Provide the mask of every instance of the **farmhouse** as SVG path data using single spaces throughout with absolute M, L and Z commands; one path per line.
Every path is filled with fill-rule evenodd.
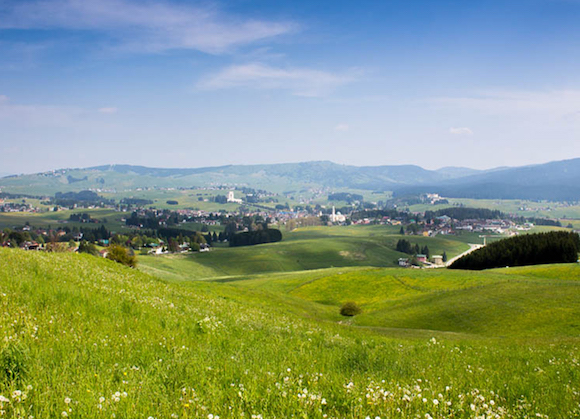
M 407 258 L 399 258 L 398 261 L 398 265 L 402 267 L 407 267 L 409 262 L 409 259 Z
M 434 264 L 438 266 L 443 266 L 444 264 L 443 260 L 443 256 L 439 255 L 433 255 L 432 258 Z

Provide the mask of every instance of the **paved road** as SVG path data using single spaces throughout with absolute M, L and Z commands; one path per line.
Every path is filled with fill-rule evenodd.
M 483 245 L 479 244 L 469 244 L 470 248 L 466 251 L 455 257 L 447 261 L 445 265 L 447 267 L 449 266 L 458 259 L 474 251 L 483 247 L 485 247 Z

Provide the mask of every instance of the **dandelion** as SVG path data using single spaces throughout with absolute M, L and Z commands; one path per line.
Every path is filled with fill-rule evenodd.
M 435 400 L 434 398 L 433 403 L 435 406 L 439 405 L 439 402 L 436 398 Z
M 64 411 L 61 413 L 62 417 L 68 417 L 68 413 L 65 411 Z
M 67 397 L 64 399 L 64 403 L 66 404 L 70 404 L 71 400 L 69 397 Z

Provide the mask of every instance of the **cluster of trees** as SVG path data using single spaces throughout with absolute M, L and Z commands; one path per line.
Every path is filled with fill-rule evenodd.
M 84 190 L 86 191 L 74 192 L 68 192 L 64 193 L 60 192 L 57 192 L 53 201 L 53 203 L 57 205 L 71 207 L 75 205 L 80 206 L 84 206 L 93 205 L 97 206 L 101 204 L 108 205 L 114 205 L 114 201 L 105 198 L 92 191 Z
M 226 204 L 227 202 L 227 196 L 223 195 L 217 195 L 213 198 L 214 199 L 210 198 L 210 201 L 214 201 L 214 202 L 222 204 Z
M 449 267 L 453 269 L 461 269 L 478 270 L 509 266 L 520 266 L 540 264 L 563 263 L 572 263 L 577 261 L 580 248 L 580 238 L 577 233 L 563 232 L 549 232 L 518 236 L 494 242 L 459 259 Z
M 98 222 L 98 220 L 91 218 L 90 214 L 84 213 L 74 213 L 69 216 L 69 221 L 85 223 L 94 223 Z
M 560 221 L 551 219 L 539 218 L 528 218 L 528 222 L 535 224 L 535 225 L 550 226 L 562 227 L 562 225 Z
M 88 176 L 84 176 L 83 178 L 76 178 L 70 175 L 68 175 L 67 178 L 68 183 L 70 184 L 79 182 L 86 181 L 88 180 Z
M 253 245 L 266 243 L 277 242 L 282 240 L 282 233 L 277 229 L 271 229 L 262 229 L 260 230 L 237 233 L 231 236 L 229 242 L 230 246 L 233 247 Z
M 328 195 L 328 200 L 331 201 L 345 201 L 350 204 L 351 203 L 355 201 L 363 202 L 363 196 L 359 194 L 353 194 L 345 192 L 340 192 L 338 193 L 333 193 Z
M 436 211 L 425 211 L 425 219 L 433 219 L 442 216 L 447 216 L 453 219 L 460 220 L 460 221 L 474 219 L 482 220 L 489 219 L 501 219 L 506 217 L 505 214 L 498 210 L 493 210 L 482 208 L 458 207 L 450 207 L 448 208 L 440 209 Z
M 428 259 L 430 256 L 430 251 L 427 245 L 421 247 L 417 244 L 411 244 L 408 240 L 404 239 L 400 239 L 397 243 L 396 248 L 397 251 L 408 254 L 413 255 L 421 254 L 426 255 Z
M 125 198 L 121 199 L 120 204 L 132 205 L 137 206 L 144 206 L 153 204 L 153 201 L 148 199 L 134 198 Z

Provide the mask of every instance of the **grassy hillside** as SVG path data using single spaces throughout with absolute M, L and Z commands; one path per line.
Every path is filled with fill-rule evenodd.
M 328 310 L 319 310 L 323 318 L 336 320 L 339 307 L 347 301 L 355 301 L 363 310 L 362 314 L 349 321 L 353 325 L 392 329 L 423 329 L 501 337 L 519 336 L 534 337 L 580 337 L 580 265 L 561 265 L 551 270 L 551 266 L 479 272 L 438 270 L 366 269 L 345 269 L 324 270 L 296 275 L 261 276 L 252 278 L 232 279 L 232 283 L 238 286 L 284 294 L 328 307 Z M 333 313 L 331 317 L 323 315 L 328 312 Z
M 373 332 L 297 316 L 281 302 L 298 297 L 280 294 L 280 300 L 265 298 L 270 292 L 217 283 L 189 282 L 185 285 L 165 282 L 106 260 L 75 254 L 47 254 L 0 249 L 0 396 L 0 409 L 6 417 L 203 417 L 347 417 L 477 417 L 578 417 L 580 385 L 578 339 L 551 339 L 549 343 L 528 340 L 463 338 L 433 331 L 426 336 L 419 333 L 406 339 L 394 339 Z M 500 272 L 496 274 L 509 279 L 513 277 Z
M 78 222 L 69 221 L 70 214 L 87 213 L 92 217 L 100 221 L 106 221 L 105 228 L 115 231 L 121 231 L 128 230 L 124 223 L 120 220 L 128 214 L 110 209 L 77 209 L 73 210 L 67 210 L 55 212 L 31 213 L 24 212 L 0 213 L 0 229 L 22 227 L 28 222 L 30 225 L 39 228 L 46 228 L 50 226 L 54 228 L 67 226 L 71 228 L 73 227 L 96 228 L 100 227 L 100 224 L 85 224 Z
M 398 258 L 409 256 L 392 250 L 402 236 L 398 234 L 399 228 L 387 226 L 351 226 L 349 227 L 314 227 L 302 228 L 289 232 L 283 232 L 283 242 L 237 248 L 216 248 L 212 252 L 173 257 L 170 264 L 162 257 L 153 256 L 141 257 L 143 270 L 163 276 L 163 271 L 168 271 L 166 278 L 197 279 L 219 276 L 245 275 L 266 272 L 284 272 L 346 266 L 396 266 Z M 432 254 L 442 254 L 445 250 L 450 258 L 468 249 L 469 246 L 453 237 L 432 237 L 413 236 L 407 237 L 413 244 L 417 243 L 421 246 L 428 245 Z
M 460 172 L 443 172 L 426 170 L 413 165 L 361 167 L 341 165 L 326 161 L 263 165 L 240 165 L 186 169 L 169 169 L 124 165 L 113 165 L 79 169 L 64 169 L 38 174 L 16 176 L 0 179 L 0 186 L 13 193 L 22 193 L 39 194 L 95 188 L 121 191 L 128 189 L 156 187 L 180 187 L 207 186 L 219 184 L 242 185 L 279 192 L 311 187 L 349 188 L 371 190 L 391 190 L 392 186 L 422 183 L 435 180 L 442 180 L 464 175 Z

